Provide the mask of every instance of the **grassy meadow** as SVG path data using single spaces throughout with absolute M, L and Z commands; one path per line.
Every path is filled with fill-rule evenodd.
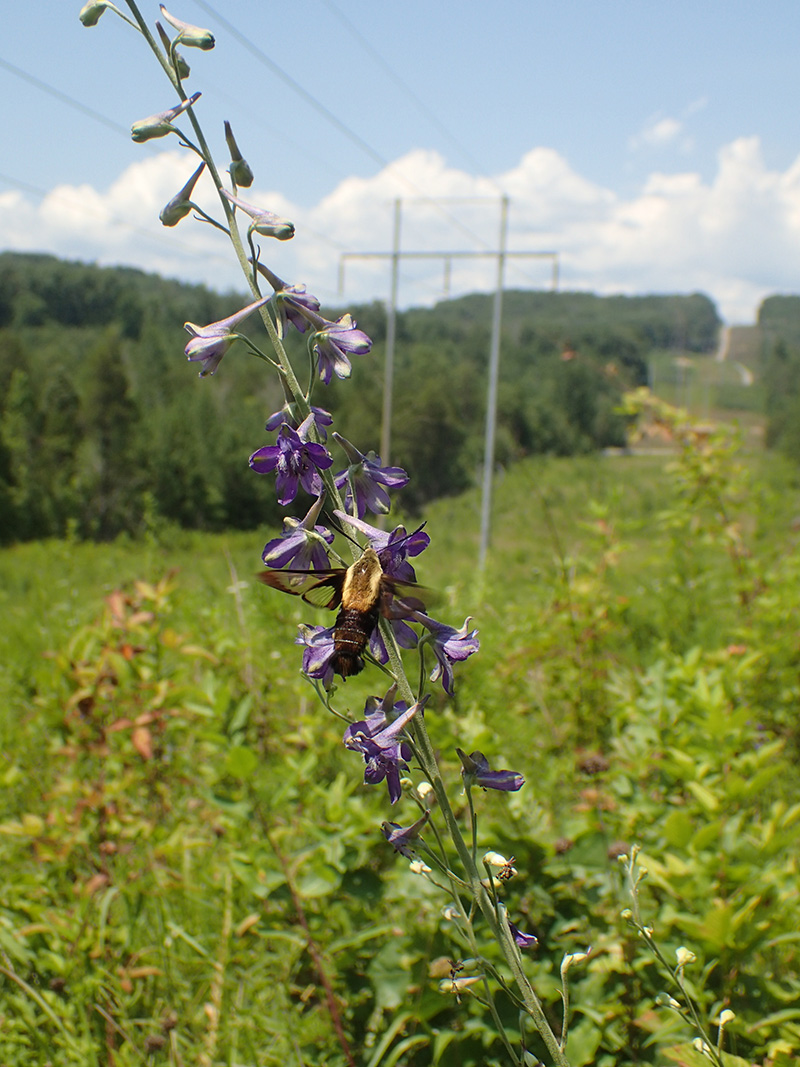
M 391 813 L 384 789 L 362 785 L 363 763 L 340 743 L 345 723 L 324 709 L 300 671 L 297 622 L 329 622 L 313 609 L 256 583 L 261 546 L 274 532 L 200 535 L 163 526 L 140 541 L 23 543 L 0 552 L 1 858 L 5 874 L 0 913 L 0 1059 L 4 1065 L 365 1065 L 491 1064 L 507 1062 L 479 1001 L 440 993 L 441 960 L 467 956 L 433 886 L 394 854 L 378 832 L 381 820 L 412 821 L 414 808 L 405 796 Z M 800 1057 L 798 843 L 800 808 L 798 762 L 800 480 L 794 466 L 723 434 L 695 436 L 672 426 L 658 448 L 627 455 L 528 460 L 506 470 L 495 487 L 492 552 L 485 574 L 478 574 L 478 491 L 440 502 L 426 512 L 431 547 L 416 563 L 419 580 L 441 592 L 436 615 L 458 627 L 469 614 L 480 632 L 481 652 L 456 669 L 456 698 L 432 697 L 425 716 L 458 798 L 457 745 L 526 775 L 520 793 L 482 795 L 479 844 L 513 857 L 519 874 L 504 887 L 509 910 L 540 942 L 525 964 L 555 1028 L 561 1019 L 559 967 L 565 952 L 591 952 L 570 974 L 572 1022 L 567 1050 L 571 1064 L 703 1063 L 686 1017 L 657 998 L 678 995 L 672 975 L 631 930 L 622 911 L 631 904 L 617 857 L 639 844 L 647 871 L 638 900 L 662 957 L 674 968 L 677 947 L 692 949 L 686 986 L 713 1041 L 722 1009 L 736 1013 L 725 1032 L 726 1063 L 787 1067 Z M 374 667 L 337 688 L 330 702 L 340 717 L 362 718 L 365 696 L 386 690 Z M 500 997 L 497 1011 L 510 1034 L 519 1026 L 515 1010 Z

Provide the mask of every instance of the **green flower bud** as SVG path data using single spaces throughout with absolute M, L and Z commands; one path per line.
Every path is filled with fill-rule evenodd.
M 186 110 L 195 103 L 202 93 L 198 92 L 180 104 L 164 112 L 150 116 L 133 124 L 131 131 L 132 139 L 137 143 L 143 143 L 151 139 L 163 137 L 175 131 L 172 122 L 178 115 Z
M 187 23 L 170 15 L 162 4 L 160 8 L 162 15 L 173 27 L 179 31 L 174 43 L 180 43 L 189 47 L 196 47 L 202 50 L 209 50 L 215 47 L 215 38 L 210 31 Z
M 183 80 L 189 77 L 190 73 L 190 68 L 184 57 L 172 45 L 166 32 L 160 22 L 156 21 L 156 28 L 158 32 L 166 53 L 170 58 L 177 75 L 179 79 Z
M 294 236 L 295 230 L 293 223 L 274 214 L 264 209 L 259 208 L 242 201 L 228 192 L 226 189 L 221 189 L 222 194 L 229 200 L 252 218 L 248 228 L 248 234 L 257 233 L 263 236 L 273 237 L 281 241 L 290 239 Z
M 682 946 L 676 949 L 677 968 L 683 968 L 696 960 L 696 955 L 690 950 Z
M 229 170 L 232 181 L 239 187 L 246 188 L 251 186 L 254 180 L 254 175 L 249 165 L 245 159 L 236 161 L 232 161 Z
M 254 180 L 254 175 L 247 161 L 242 157 L 234 136 L 229 122 L 225 121 L 224 125 L 226 142 L 231 156 L 231 164 L 229 170 L 232 181 L 241 188 L 247 188 L 251 186 Z
M 79 19 L 84 26 L 89 27 L 95 26 L 107 8 L 114 10 L 121 14 L 109 0 L 89 0 L 80 11 L 79 15 Z
M 195 185 L 205 167 L 205 162 L 202 162 L 178 194 L 169 201 L 159 214 L 159 218 L 163 225 L 171 227 L 175 225 L 188 215 L 194 206 L 190 199 Z

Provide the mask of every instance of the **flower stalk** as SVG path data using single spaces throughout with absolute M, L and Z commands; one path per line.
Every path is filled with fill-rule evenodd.
M 508 860 L 497 880 L 478 867 L 478 818 L 473 790 L 518 791 L 525 781 L 517 771 L 493 769 L 484 754 L 459 752 L 470 821 L 465 835 L 453 808 L 425 719 L 431 688 L 439 683 L 445 697 L 452 697 L 459 665 L 479 650 L 478 636 L 468 617 L 459 629 L 430 616 L 409 558 L 419 555 L 431 540 L 421 527 L 409 534 L 401 525 L 388 534 L 364 521 L 367 511 L 383 516 L 391 512 L 391 491 L 401 491 L 409 479 L 403 468 L 383 466 L 375 451 L 362 451 L 335 431 L 327 440 L 330 412 L 312 402 L 314 391 L 351 376 L 351 357 L 367 357 L 373 342 L 348 312 L 332 320 L 321 315 L 319 302 L 303 285 L 287 284 L 261 259 L 256 236 L 288 241 L 294 234 L 293 222 L 238 198 L 237 187 L 252 185 L 252 175 L 227 122 L 224 129 L 232 163 L 227 172 L 233 192 L 224 183 L 195 110 L 200 93 L 187 96 L 182 83 L 186 70 L 176 50 L 178 45 L 208 51 L 215 45 L 212 33 L 175 17 L 161 5 L 162 18 L 178 33 L 172 38 L 159 26 L 160 40 L 150 31 L 135 0 L 125 0 L 135 25 L 164 70 L 179 100 L 175 107 L 136 124 L 134 140 L 174 135 L 200 162 L 189 181 L 161 212 L 163 225 L 174 226 L 191 212 L 228 237 L 250 292 L 251 301 L 228 318 L 204 326 L 186 323 L 191 338 L 184 350 L 188 360 L 202 362 L 202 375 L 213 375 L 233 342 L 243 340 L 252 353 L 278 372 L 285 403 L 267 418 L 265 428 L 277 438 L 252 452 L 249 465 L 258 475 L 275 476 L 276 496 L 281 507 L 310 496 L 303 520 L 287 516 L 282 534 L 269 540 L 263 550 L 266 583 L 318 606 L 339 609 L 332 627 L 302 625 L 296 643 L 302 646 L 302 669 L 327 709 L 348 722 L 343 743 L 363 757 L 365 784 L 385 783 L 392 806 L 404 799 L 404 774 L 420 770 L 427 791 L 412 794 L 420 810 L 416 821 L 383 822 L 385 840 L 399 853 L 414 860 L 418 852 L 431 859 L 447 895 L 480 975 L 459 978 L 453 963 L 450 982 L 452 990 L 482 988 L 478 998 L 491 1014 L 499 1039 L 514 1065 L 530 1062 L 523 1040 L 521 1054 L 505 1031 L 489 982 L 490 976 L 534 1024 L 555 1067 L 570 1067 L 565 1052 L 569 1005 L 563 966 L 564 1024 L 559 1038 L 550 1028 L 543 1006 L 526 975 L 522 951 L 535 945 L 535 936 L 522 933 L 509 921 L 497 887 L 515 872 Z M 335 674 L 345 679 L 365 668 L 365 661 L 390 676 L 386 696 L 369 698 L 362 720 L 352 721 L 333 706 Z M 310 370 L 307 388 L 302 387 L 283 341 L 292 327 L 306 336 Z M 329 508 L 340 527 L 351 526 L 351 567 L 330 567 L 338 558 L 323 507 Z M 474 922 L 480 916 L 513 978 L 513 985 L 481 953 Z M 257 311 L 268 336 L 274 359 L 237 330 L 239 323 Z M 194 184 L 208 175 L 217 193 L 222 221 L 195 205 Z M 402 653 L 415 648 L 420 660 L 416 690 L 411 684 Z M 83 10 L 85 25 L 93 25 L 109 5 L 98 1 Z M 330 446 L 345 453 L 346 467 L 335 474 Z M 194 132 L 192 141 L 172 124 L 184 114 Z M 244 234 L 240 228 L 241 212 L 250 218 Z M 430 867 L 419 867 L 426 878 L 433 873 Z M 273 293 L 260 292 L 265 279 Z M 428 675 L 425 656 L 434 667 Z M 424 841 L 432 833 L 435 847 Z

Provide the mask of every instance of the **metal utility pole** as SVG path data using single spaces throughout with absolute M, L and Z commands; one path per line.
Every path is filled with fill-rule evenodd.
M 497 392 L 499 369 L 502 304 L 507 237 L 509 198 L 503 195 L 501 202 L 501 212 L 497 259 L 497 278 L 493 309 L 493 316 L 490 345 L 485 432 L 484 464 L 481 512 L 481 527 L 478 566 L 481 571 L 485 567 L 490 535 L 492 490 L 496 428 Z
M 387 311 L 387 326 L 384 371 L 384 379 L 380 454 L 382 463 L 386 466 L 390 465 L 391 429 L 393 400 L 393 374 L 396 328 L 396 310 L 399 281 L 400 237 L 402 203 L 401 199 L 395 199 L 394 205 L 393 241 L 391 259 L 391 278 L 389 303 Z
M 497 277 L 494 299 L 489 358 L 480 540 L 478 565 L 481 569 L 485 566 L 490 537 L 492 492 L 495 443 L 502 312 L 505 266 L 509 259 L 551 259 L 553 263 L 551 288 L 557 292 L 559 281 L 559 254 L 554 251 L 511 251 L 507 250 L 509 199 L 505 194 L 500 199 L 500 227 L 497 251 L 401 251 L 400 246 L 402 199 L 394 200 L 393 244 L 391 252 L 350 252 L 341 254 L 339 264 L 339 292 L 344 293 L 345 261 L 355 259 L 391 259 L 390 297 L 387 308 L 387 328 L 380 455 L 383 464 L 390 463 L 393 376 L 400 261 L 406 259 L 441 259 L 444 264 L 445 291 L 449 297 L 451 267 L 454 259 L 496 258 L 497 262 Z

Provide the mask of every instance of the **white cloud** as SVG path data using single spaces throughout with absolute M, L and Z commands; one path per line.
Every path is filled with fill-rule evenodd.
M 639 135 L 639 140 L 649 145 L 660 146 L 675 141 L 682 131 L 683 125 L 679 120 L 669 117 L 651 120 L 644 128 Z
M 738 139 L 720 149 L 716 173 L 710 182 L 693 172 L 653 172 L 635 195 L 626 199 L 576 173 L 562 156 L 550 148 L 534 147 L 512 169 L 490 181 L 447 166 L 436 152 L 415 150 L 369 178 L 348 177 L 314 206 L 304 209 L 273 189 L 247 190 L 246 199 L 295 220 L 298 234 L 291 243 L 261 242 L 263 253 L 274 270 L 289 281 L 304 282 L 327 304 L 387 298 L 389 260 L 348 261 L 346 293 L 340 300 L 334 290 L 341 251 L 390 251 L 394 198 L 403 197 L 402 249 L 407 250 L 495 250 L 498 239 L 500 188 L 511 196 L 509 247 L 518 250 L 559 250 L 563 287 L 609 292 L 706 291 L 730 321 L 752 321 L 759 301 L 770 292 L 800 290 L 800 157 L 783 172 L 766 167 L 757 137 Z M 127 168 L 109 189 L 59 186 L 38 203 L 21 191 L 0 194 L 0 247 L 53 252 L 64 257 L 132 265 L 220 288 L 243 288 L 240 275 L 220 233 L 188 218 L 172 230 L 158 223 L 158 212 L 187 178 L 191 168 L 184 155 L 166 151 Z M 430 302 L 442 296 L 442 260 L 402 261 L 400 302 L 406 304 Z M 491 289 L 497 265 L 489 258 L 452 262 L 452 290 Z M 551 267 L 530 262 L 509 265 L 508 285 L 548 285 Z M 207 178 L 197 200 L 216 217 L 220 215 Z M 434 206 L 422 196 L 448 201 Z

